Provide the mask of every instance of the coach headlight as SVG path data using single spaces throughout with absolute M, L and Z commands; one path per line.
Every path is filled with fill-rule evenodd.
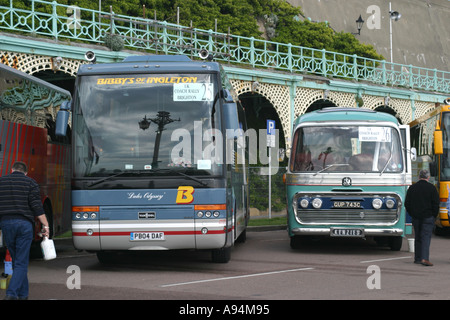
M 374 200 L 373 198 L 372 204 L 373 208 L 377 210 L 381 208 L 383 203 L 381 199 L 377 198 L 375 198 Z
M 389 209 L 391 209 L 395 207 L 395 200 L 391 198 L 388 198 L 386 201 L 386 207 Z
M 304 198 L 302 199 L 301 199 L 300 203 L 300 207 L 304 209 L 306 209 L 309 205 L 309 200 L 305 198 Z
M 319 198 L 314 198 L 312 202 L 312 206 L 316 209 L 320 209 L 322 205 L 322 200 Z

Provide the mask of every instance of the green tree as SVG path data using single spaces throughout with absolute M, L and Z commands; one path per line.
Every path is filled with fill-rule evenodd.
M 227 33 L 229 27 L 232 34 L 249 37 L 254 36 L 260 36 L 255 16 L 255 9 L 260 7 L 252 4 L 259 1 L 251 0 L 247 1 L 237 0 L 143 0 L 140 5 L 145 5 L 147 11 L 151 11 L 147 15 L 148 18 L 152 18 L 156 10 L 158 20 L 164 20 L 175 24 L 177 17 L 177 8 L 179 8 L 180 14 L 179 16 L 181 25 L 190 26 L 191 22 L 195 28 L 207 30 L 215 30 L 215 19 L 217 19 L 217 32 Z
M 339 32 L 340 33 L 335 33 L 334 37 L 333 46 L 332 45 L 333 51 L 339 52 L 347 54 L 355 54 L 362 57 L 366 57 L 378 60 L 383 60 L 384 58 L 382 55 L 378 54 L 373 46 L 361 43 L 355 38 L 355 36 L 349 33 Z

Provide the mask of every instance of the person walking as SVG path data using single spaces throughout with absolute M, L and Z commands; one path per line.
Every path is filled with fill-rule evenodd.
M 415 256 L 414 263 L 421 264 L 427 266 L 434 266 L 429 260 L 429 252 L 432 232 L 434 227 L 436 217 L 439 211 L 439 195 L 435 186 L 428 182 L 430 175 L 427 170 L 421 170 L 419 173 L 419 181 L 414 184 L 408 189 L 405 201 L 405 208 L 412 218 L 412 223 L 414 228 L 415 238 L 415 249 L 414 247 Z
M 49 237 L 49 225 L 45 215 L 40 195 L 39 187 L 35 180 L 27 176 L 27 165 L 23 162 L 15 162 L 12 167 L 11 173 L 7 175 L 0 177 L 0 225 L 3 234 L 3 238 L 12 258 L 13 274 L 6 292 L 5 300 L 24 300 L 28 299 L 29 288 L 27 275 L 28 269 L 30 249 L 34 234 L 33 228 L 36 216 L 43 226 L 43 236 Z

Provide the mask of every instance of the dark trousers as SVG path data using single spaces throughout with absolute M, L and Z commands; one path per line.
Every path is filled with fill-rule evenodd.
M 412 223 L 414 228 L 415 236 L 415 261 L 419 262 L 422 260 L 429 260 L 429 252 L 432 233 L 434 227 L 435 221 L 435 217 L 430 217 L 426 218 L 412 218 Z

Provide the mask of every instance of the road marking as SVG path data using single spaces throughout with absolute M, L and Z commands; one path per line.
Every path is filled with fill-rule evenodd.
M 367 263 L 383 261 L 397 260 L 401 259 L 405 259 L 412 258 L 412 256 L 409 256 L 405 257 L 389 258 L 384 259 L 370 260 L 364 261 L 359 262 L 361 263 Z
M 202 280 L 186 282 L 170 284 L 162 285 L 159 287 L 169 287 L 186 285 L 193 284 L 209 282 L 228 280 L 238 279 L 245 278 L 260 276 L 268 275 L 285 273 L 290 272 L 303 271 L 310 270 L 314 270 L 314 268 L 301 268 L 297 269 L 293 269 L 277 271 L 261 273 L 244 275 L 239 276 L 227 277 L 211 279 Z

